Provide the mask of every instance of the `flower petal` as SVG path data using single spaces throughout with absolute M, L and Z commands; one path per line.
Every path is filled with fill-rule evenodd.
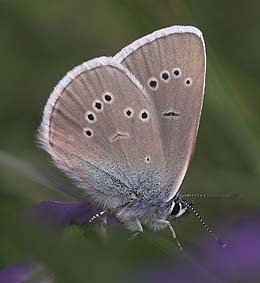
M 26 211 L 26 216 L 27 216 L 37 223 L 40 223 L 49 227 L 56 230 L 62 230 L 73 223 L 75 223 L 79 225 L 87 221 L 94 215 L 99 212 L 94 209 L 85 201 L 68 202 L 48 201 L 43 201 L 38 204 L 33 205 L 31 208 Z
M 260 278 L 260 221 L 254 217 L 243 221 L 239 221 L 237 225 L 230 226 L 222 233 L 222 237 L 228 245 L 224 248 L 219 246 L 211 240 L 198 241 L 196 250 L 188 251 L 184 249 L 184 254 L 180 254 L 178 258 L 173 258 L 164 262 L 151 267 L 142 275 L 142 282 L 157 283 L 162 282 L 166 283 L 175 282 L 182 283 L 191 282 L 195 283 L 204 282 L 231 282 L 244 279 L 246 283 L 253 279 Z
M 0 282 L 3 283 L 22 283 L 27 281 L 30 277 L 38 272 L 41 268 L 41 266 L 37 264 L 31 263 L 22 263 L 20 264 L 16 264 L 8 267 L 1 271 L 0 272 Z

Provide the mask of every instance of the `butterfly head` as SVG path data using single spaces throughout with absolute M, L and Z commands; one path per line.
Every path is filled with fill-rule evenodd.
M 169 220 L 174 220 L 183 216 L 190 212 L 190 206 L 192 206 L 192 203 L 188 203 L 184 200 L 178 195 L 172 199 L 172 203 L 170 213 L 168 217 Z

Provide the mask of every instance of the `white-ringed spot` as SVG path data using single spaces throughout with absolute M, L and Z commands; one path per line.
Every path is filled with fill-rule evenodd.
M 148 121 L 150 117 L 149 116 L 149 112 L 145 109 L 141 110 L 139 113 L 139 118 L 142 120 L 140 121 L 147 122 Z
M 132 118 L 134 115 L 134 110 L 130 107 L 128 107 L 124 109 L 124 115 L 128 118 Z
M 173 68 L 172 70 L 172 74 L 173 78 L 179 78 L 181 75 L 181 70 L 178 68 Z
M 72 135 L 68 135 L 68 140 L 72 142 L 74 141 L 74 139 Z
M 112 103 L 112 102 L 114 98 L 113 94 L 107 91 L 107 92 L 104 93 L 102 97 L 104 102 L 107 103 Z
M 170 73 L 166 70 L 162 70 L 160 73 L 160 77 L 161 81 L 166 82 L 164 83 L 168 83 L 170 79 Z
M 186 87 L 190 87 L 193 83 L 193 80 L 189 77 L 185 79 L 185 85 Z
M 83 131 L 83 133 L 86 137 L 91 138 L 93 136 L 93 132 L 92 129 L 88 128 L 84 128 Z
M 103 110 L 103 102 L 97 99 L 97 100 L 94 101 L 92 105 L 92 107 L 93 107 L 95 111 L 100 112 Z
M 96 116 L 93 112 L 90 111 L 86 112 L 85 117 L 85 118 L 88 122 L 93 123 L 96 121 Z
M 147 84 L 149 88 L 153 91 L 156 91 L 157 90 L 159 86 L 159 82 L 158 81 L 155 77 L 151 77 L 150 80 L 149 78 Z

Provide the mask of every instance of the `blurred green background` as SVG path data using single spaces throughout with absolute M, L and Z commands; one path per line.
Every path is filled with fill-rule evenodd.
M 51 172 L 65 182 L 62 176 L 52 165 L 46 153 L 36 147 L 35 142 L 36 130 L 40 123 L 43 108 L 50 92 L 67 71 L 86 60 L 103 55 L 113 55 L 123 47 L 138 38 L 155 30 L 176 24 L 197 26 L 203 31 L 207 50 L 207 72 L 205 100 L 195 153 L 184 183 L 181 188 L 182 192 L 242 192 L 245 197 L 245 201 L 198 201 L 197 207 L 208 223 L 217 230 L 242 213 L 259 209 L 260 183 L 260 80 L 260 22 L 259 17 L 260 1 L 161 0 L 115 0 L 75 1 L 0 0 L 0 78 L 1 82 L 0 123 L 0 150 L 32 165 L 31 169 L 0 154 L 0 270 L 8 265 L 24 259 L 23 245 L 14 234 L 28 234 L 28 230 L 16 227 L 15 215 L 20 213 L 27 207 L 42 200 L 70 200 L 70 199 L 20 175 L 16 171 L 35 176 L 39 179 L 33 169 Z M 139 270 L 149 262 L 165 256 L 158 244 L 143 240 L 138 240 L 134 243 L 124 242 L 128 235 L 124 230 L 118 230 L 115 237 L 118 241 L 112 240 L 110 247 L 99 245 L 94 236 L 90 241 L 84 240 L 77 228 L 70 228 L 65 233 L 65 246 L 56 250 L 52 248 L 53 258 L 47 253 L 46 240 L 41 242 L 42 250 L 34 250 L 35 254 L 49 263 L 52 270 L 57 273 L 58 282 L 98 282 L 106 277 L 106 282 L 115 282 L 115 278 Z M 194 217 L 190 216 L 174 225 L 180 241 L 185 245 L 193 245 L 205 232 Z M 161 233 L 163 239 L 170 239 L 166 230 Z M 65 254 L 60 255 L 61 249 Z

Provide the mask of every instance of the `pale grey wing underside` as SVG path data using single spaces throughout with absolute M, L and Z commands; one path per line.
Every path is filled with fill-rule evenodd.
M 157 31 L 134 42 L 120 51 L 114 58 L 125 67 L 144 85 L 145 91 L 149 94 L 155 105 L 160 127 L 160 133 L 164 155 L 166 159 L 168 172 L 167 181 L 171 189 L 171 193 L 170 198 L 176 194 L 182 182 L 187 170 L 192 154 L 194 148 L 203 100 L 206 62 L 204 42 L 201 32 L 197 29 L 193 27 L 186 27 L 176 26 Z
M 155 188 L 162 178 L 161 174 L 165 165 L 160 138 L 159 129 L 153 103 L 145 93 L 138 81 L 121 65 L 106 57 L 102 57 L 87 62 L 69 72 L 57 86 L 48 101 L 44 111 L 44 115 L 40 130 L 39 141 L 51 155 L 57 165 L 71 177 L 75 179 L 80 186 L 86 190 L 86 194 L 93 195 L 93 199 L 108 205 L 107 201 L 114 203 L 119 199 L 123 201 L 139 191 L 138 183 L 143 182 L 148 186 L 154 184 Z

